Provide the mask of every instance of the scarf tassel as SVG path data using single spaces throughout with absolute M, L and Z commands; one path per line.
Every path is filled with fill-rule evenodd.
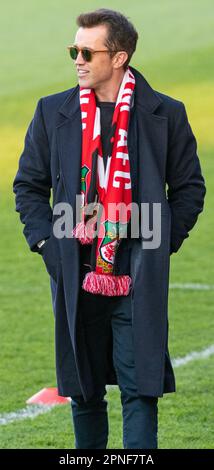
M 94 235 L 95 226 L 96 222 L 94 223 L 87 223 L 87 225 L 83 222 L 85 221 L 82 221 L 78 223 L 72 231 L 72 236 L 79 239 L 79 242 L 83 245 L 88 244 L 92 244 L 94 239 L 93 233 Z
M 86 291 L 95 294 L 99 294 L 107 296 L 118 296 L 123 295 L 127 296 L 129 294 L 131 285 L 131 279 L 129 275 L 115 275 L 101 274 L 94 272 L 96 271 L 91 271 L 85 275 L 83 282 L 82 288 Z

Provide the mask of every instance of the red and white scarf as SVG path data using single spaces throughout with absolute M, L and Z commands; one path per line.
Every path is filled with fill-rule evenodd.
M 103 159 L 101 138 L 100 109 L 96 105 L 95 90 L 80 87 L 80 103 L 82 122 L 82 152 L 81 175 L 81 220 L 73 230 L 73 235 L 79 239 L 80 243 L 85 244 L 94 243 L 93 229 L 97 229 L 96 244 L 96 269 L 86 274 L 82 285 L 83 289 L 91 293 L 109 296 L 128 295 L 131 287 L 131 279 L 129 275 L 117 275 L 113 274 L 114 263 L 116 251 L 125 231 L 131 216 L 131 207 L 132 197 L 130 167 L 127 142 L 131 99 L 135 86 L 135 77 L 128 67 L 124 75 L 119 91 L 113 115 L 110 139 L 110 146 L 111 150 L 105 169 Z M 93 201 L 97 210 L 100 202 L 104 208 L 101 212 L 95 210 L 93 217 L 87 220 L 86 210 L 87 205 Z M 124 203 L 125 207 L 129 206 L 129 210 L 115 211 L 111 203 L 117 204 Z

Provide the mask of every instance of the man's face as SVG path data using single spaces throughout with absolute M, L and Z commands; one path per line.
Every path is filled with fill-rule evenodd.
M 84 61 L 81 53 L 79 53 L 76 60 L 74 61 L 77 71 L 79 86 L 86 88 L 99 88 L 105 85 L 112 77 L 114 70 L 113 63 L 115 58 L 111 58 L 109 53 L 101 52 L 97 52 L 96 54 L 92 54 L 92 60 L 89 62 Z M 107 36 L 107 27 L 104 25 L 100 25 L 92 28 L 86 28 L 80 27 L 77 32 L 75 38 L 74 43 L 77 47 L 82 48 L 87 47 L 93 50 L 108 50 L 105 44 L 105 39 Z

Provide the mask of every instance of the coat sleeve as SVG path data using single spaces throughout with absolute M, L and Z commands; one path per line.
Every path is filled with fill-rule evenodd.
M 179 101 L 179 105 L 174 116 L 175 120 L 174 131 L 170 136 L 168 156 L 167 158 L 166 181 L 168 186 L 167 193 L 167 197 L 171 212 L 171 242 L 170 253 L 177 252 L 184 240 L 189 236 L 188 232 L 192 229 L 196 222 L 199 214 L 203 209 L 204 199 L 206 192 L 205 182 L 201 172 L 201 168 L 197 152 L 197 143 L 189 123 L 185 107 L 183 103 Z
M 20 157 L 18 170 L 13 183 L 13 190 L 15 194 L 16 207 L 15 210 L 20 213 L 20 219 L 24 226 L 23 232 L 31 250 L 36 251 L 36 243 L 40 240 L 49 237 L 51 232 L 52 210 L 50 203 L 51 185 L 50 156 L 50 152 L 48 140 L 43 118 L 42 109 L 42 97 L 37 104 L 32 121 L 30 123 L 26 133 L 23 152 Z

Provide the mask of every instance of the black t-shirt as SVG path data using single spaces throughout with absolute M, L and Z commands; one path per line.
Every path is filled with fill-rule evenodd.
M 99 102 L 97 99 L 97 105 L 100 109 L 101 131 L 101 138 L 103 155 L 104 163 L 105 169 L 106 167 L 108 154 L 109 142 L 109 135 L 110 133 L 113 114 L 115 107 L 115 102 Z
M 109 143 L 109 136 L 111 129 L 111 125 L 116 102 L 101 102 L 96 97 L 96 104 L 100 109 L 101 136 L 102 148 L 103 154 L 103 158 L 105 169 L 107 163 Z M 80 245 L 80 250 L 81 264 L 90 264 L 91 245 Z

